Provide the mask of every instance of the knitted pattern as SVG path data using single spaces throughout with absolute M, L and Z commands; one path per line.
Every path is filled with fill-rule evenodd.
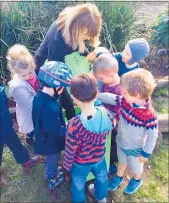
M 147 102 L 144 106 L 140 107 L 137 107 L 139 106 L 133 104 L 132 106 L 128 103 L 127 102 L 124 97 L 108 93 L 100 93 L 98 98 L 102 101 L 101 102 L 110 104 L 115 105 L 119 105 L 123 108 L 122 109 L 120 117 L 120 120 L 118 124 L 118 130 L 116 140 L 117 145 L 128 155 L 130 155 L 134 154 L 135 156 L 139 156 L 140 154 L 145 157 L 149 158 L 155 146 L 157 137 L 158 137 L 158 120 L 153 108 L 149 102 Z

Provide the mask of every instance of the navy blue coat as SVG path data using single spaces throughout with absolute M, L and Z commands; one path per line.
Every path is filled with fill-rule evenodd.
M 66 127 L 65 122 L 63 116 L 62 110 L 59 103 L 58 99 L 54 98 L 47 94 L 42 92 L 39 90 L 36 95 L 33 102 L 33 109 L 32 114 L 34 127 L 35 135 L 35 142 L 34 149 L 35 153 L 42 155 L 51 155 L 57 152 L 59 152 L 63 150 L 65 146 L 65 131 Z

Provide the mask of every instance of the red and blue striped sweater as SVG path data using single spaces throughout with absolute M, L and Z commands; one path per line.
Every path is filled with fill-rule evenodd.
M 86 120 L 79 115 L 71 119 L 68 125 L 68 127 L 66 137 L 65 151 L 64 162 L 63 167 L 68 171 L 70 171 L 72 164 L 85 165 L 94 164 L 98 162 L 104 157 L 105 153 L 105 146 L 107 135 L 108 135 L 110 130 L 115 127 L 115 121 L 108 113 L 103 107 L 96 107 L 97 111 L 96 115 L 91 118 L 91 120 Z

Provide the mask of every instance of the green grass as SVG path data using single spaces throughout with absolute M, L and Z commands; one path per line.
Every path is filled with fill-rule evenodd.
M 58 190 L 58 201 L 54 200 L 51 194 L 48 189 L 47 184 L 43 178 L 44 174 L 44 170 L 43 165 L 38 166 L 32 169 L 30 175 L 25 175 L 22 171 L 21 166 L 17 165 L 11 153 L 8 148 L 5 148 L 4 153 L 4 158 L 2 166 L 2 173 L 5 179 L 5 184 L 1 192 L 1 202 L 71 202 L 70 186 L 68 183 L 64 183 Z M 123 189 L 118 189 L 114 192 L 109 194 L 109 198 L 114 200 L 116 202 L 140 202 L 138 203 L 147 202 L 168 202 L 168 135 L 165 135 L 166 141 L 161 147 L 159 151 L 155 152 L 150 159 L 148 163 L 151 167 L 149 171 L 146 167 L 144 178 L 143 176 L 144 184 L 137 192 L 131 196 L 127 196 L 123 194 Z M 122 188 L 124 188 L 126 184 L 122 184 Z M 31 148 L 28 150 L 32 152 Z
M 162 87 L 164 88 L 159 88 L 154 91 L 153 96 L 153 105 L 157 113 L 164 114 L 169 112 L 168 102 L 169 96 L 168 91 L 168 87 Z

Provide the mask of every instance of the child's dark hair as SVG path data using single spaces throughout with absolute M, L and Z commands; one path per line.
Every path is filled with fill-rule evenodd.
M 89 102 L 95 99 L 98 92 L 98 88 L 96 79 L 90 75 L 88 74 L 82 74 L 72 79 L 70 86 L 70 91 L 73 96 L 77 99 L 82 102 Z

